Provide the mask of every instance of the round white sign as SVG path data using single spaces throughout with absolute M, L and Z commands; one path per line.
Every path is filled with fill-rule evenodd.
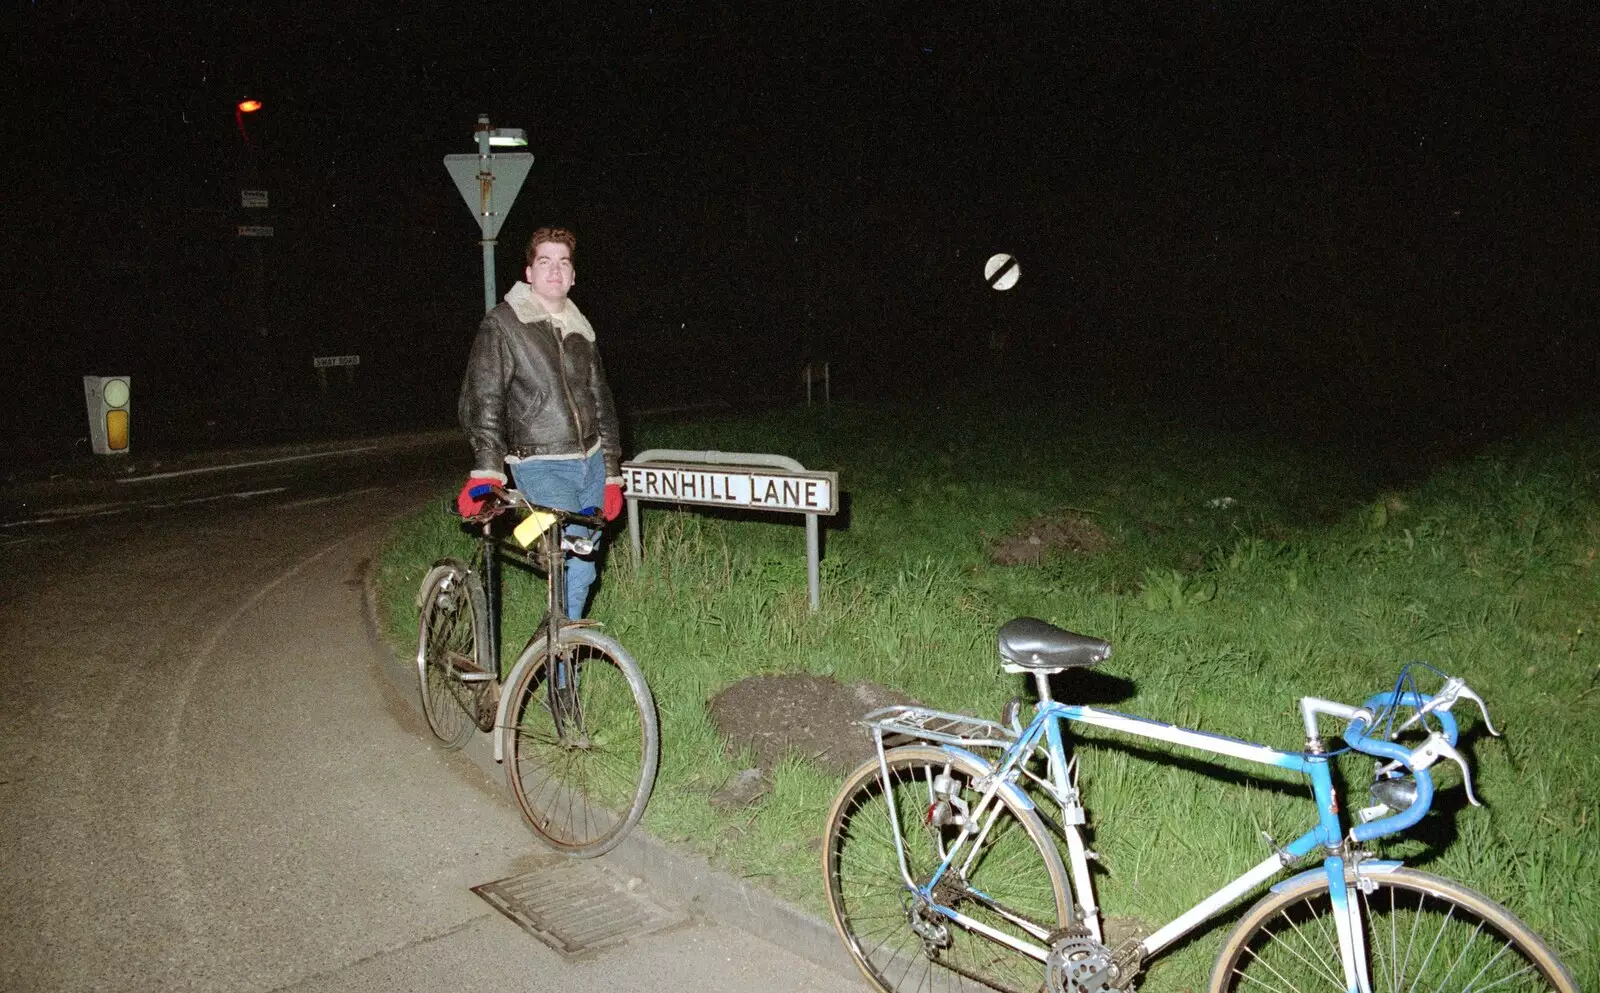
M 989 258 L 985 264 L 984 271 L 985 278 L 993 289 L 1002 291 L 1010 289 L 1017 284 L 1020 276 L 1020 266 L 1010 254 L 998 253 Z
M 111 407 L 124 407 L 128 402 L 130 393 L 128 381 L 120 379 L 112 379 L 103 384 L 102 393 L 105 403 Z

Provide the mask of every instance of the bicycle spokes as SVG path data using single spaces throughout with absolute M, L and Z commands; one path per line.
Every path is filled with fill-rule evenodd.
M 588 629 L 562 630 L 561 642 L 553 653 L 541 644 L 515 683 L 503 742 L 513 790 L 532 829 L 552 844 L 572 854 L 595 855 L 611 849 L 641 815 L 654 780 L 659 744 L 653 701 L 637 665 L 616 642 Z
M 585 730 L 580 690 L 581 668 L 574 660 L 570 651 L 562 651 L 553 658 L 548 693 L 549 708 L 555 725 L 557 742 L 560 746 L 573 749 L 587 749 L 592 744 Z

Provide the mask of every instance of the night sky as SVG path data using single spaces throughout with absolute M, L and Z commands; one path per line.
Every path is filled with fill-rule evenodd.
M 805 358 L 829 358 L 842 396 L 923 399 L 986 390 L 1008 402 L 1109 402 L 1336 436 L 1376 421 L 1472 442 L 1586 405 L 1595 375 L 1600 148 L 1600 14 L 1431 4 L 1367 5 L 1307 16 L 1254 5 L 992 4 L 384 4 L 356 14 L 311 4 L 121 5 L 43 0 L 9 6 L 7 257 L 14 277 L 5 418 L 27 456 L 65 455 L 83 430 L 82 374 L 132 372 L 140 437 L 171 442 L 447 423 L 483 292 L 476 226 L 440 161 L 471 150 L 475 116 L 527 129 L 536 165 L 500 235 L 499 288 L 517 277 L 526 234 L 547 221 L 578 230 L 578 300 L 594 320 L 622 406 L 638 409 L 722 397 L 737 404 L 785 396 Z M 1024 277 L 1005 295 L 984 286 L 982 261 L 997 250 L 1017 255 Z M 310 357 L 360 353 L 359 375 L 321 390 Z M 234 103 L 246 95 L 266 103 L 247 123 L 255 158 L 235 127 Z M 270 190 L 269 211 L 241 210 L 242 186 Z M 236 238 L 239 223 L 271 223 L 271 240 Z M 996 325 L 1009 332 L 998 356 L 988 345 Z

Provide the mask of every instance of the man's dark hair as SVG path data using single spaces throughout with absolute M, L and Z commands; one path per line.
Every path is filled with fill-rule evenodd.
M 526 261 L 529 266 L 533 265 L 537 246 L 544 243 L 557 243 L 564 244 L 575 259 L 576 249 L 576 242 L 575 235 L 568 229 L 556 227 L 540 227 L 533 232 L 528 243 L 526 251 Z

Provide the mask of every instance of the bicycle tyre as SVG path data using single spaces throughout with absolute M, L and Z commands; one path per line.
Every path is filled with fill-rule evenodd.
M 487 606 L 482 584 L 464 561 L 454 558 L 438 560 L 425 578 L 419 594 L 419 628 L 417 662 L 419 689 L 424 715 L 431 731 L 447 751 L 463 748 L 477 728 L 477 717 L 488 683 L 468 684 L 460 678 L 459 660 L 470 660 L 474 667 L 485 668 L 489 642 Z
M 586 627 L 562 631 L 556 658 L 566 657 L 577 673 L 577 715 L 558 718 L 552 707 L 552 660 L 542 636 L 528 646 L 517 666 L 523 671 L 510 691 L 510 705 L 502 735 L 502 750 L 512 791 L 529 827 L 553 848 L 575 857 L 594 857 L 614 849 L 641 818 L 655 784 L 660 748 L 658 720 L 651 691 L 635 659 L 615 640 Z
M 928 745 L 906 745 L 884 753 L 894 800 L 885 799 L 878 759 L 869 760 L 848 776 L 829 812 L 824 839 L 823 866 L 832 921 L 854 961 L 872 986 L 884 993 L 934 989 L 1035 993 L 1045 987 L 1045 964 L 946 921 L 931 910 L 916 908 L 901 876 L 890 821 L 891 811 L 899 819 L 910 871 L 919 882 L 927 880 L 941 860 L 936 846 L 954 838 L 958 828 L 930 826 L 931 776 L 947 771 L 961 783 L 960 795 L 973 808 L 977 802 L 971 782 L 989 771 L 971 759 Z M 1039 817 L 1001 793 L 1001 804 L 979 858 L 965 882 L 964 893 L 982 892 L 1046 930 L 1055 931 L 1071 919 L 1071 890 L 1061 858 Z M 974 897 L 947 889 L 948 905 L 1016 937 L 1026 933 Z M 930 941 L 913 929 L 913 920 L 936 938 Z
M 1371 890 L 1357 889 L 1354 869 L 1347 872 L 1350 892 L 1360 901 L 1373 993 L 1401 993 L 1410 990 L 1443 991 L 1492 988 L 1499 993 L 1540 990 L 1578 993 L 1570 973 L 1543 941 L 1505 908 L 1464 885 L 1428 873 L 1402 868 L 1389 873 L 1364 874 L 1361 879 Z M 1210 993 L 1266 989 L 1288 989 L 1306 993 L 1327 989 L 1346 990 L 1327 879 L 1316 873 L 1258 901 L 1235 926 L 1218 955 L 1209 983 Z

